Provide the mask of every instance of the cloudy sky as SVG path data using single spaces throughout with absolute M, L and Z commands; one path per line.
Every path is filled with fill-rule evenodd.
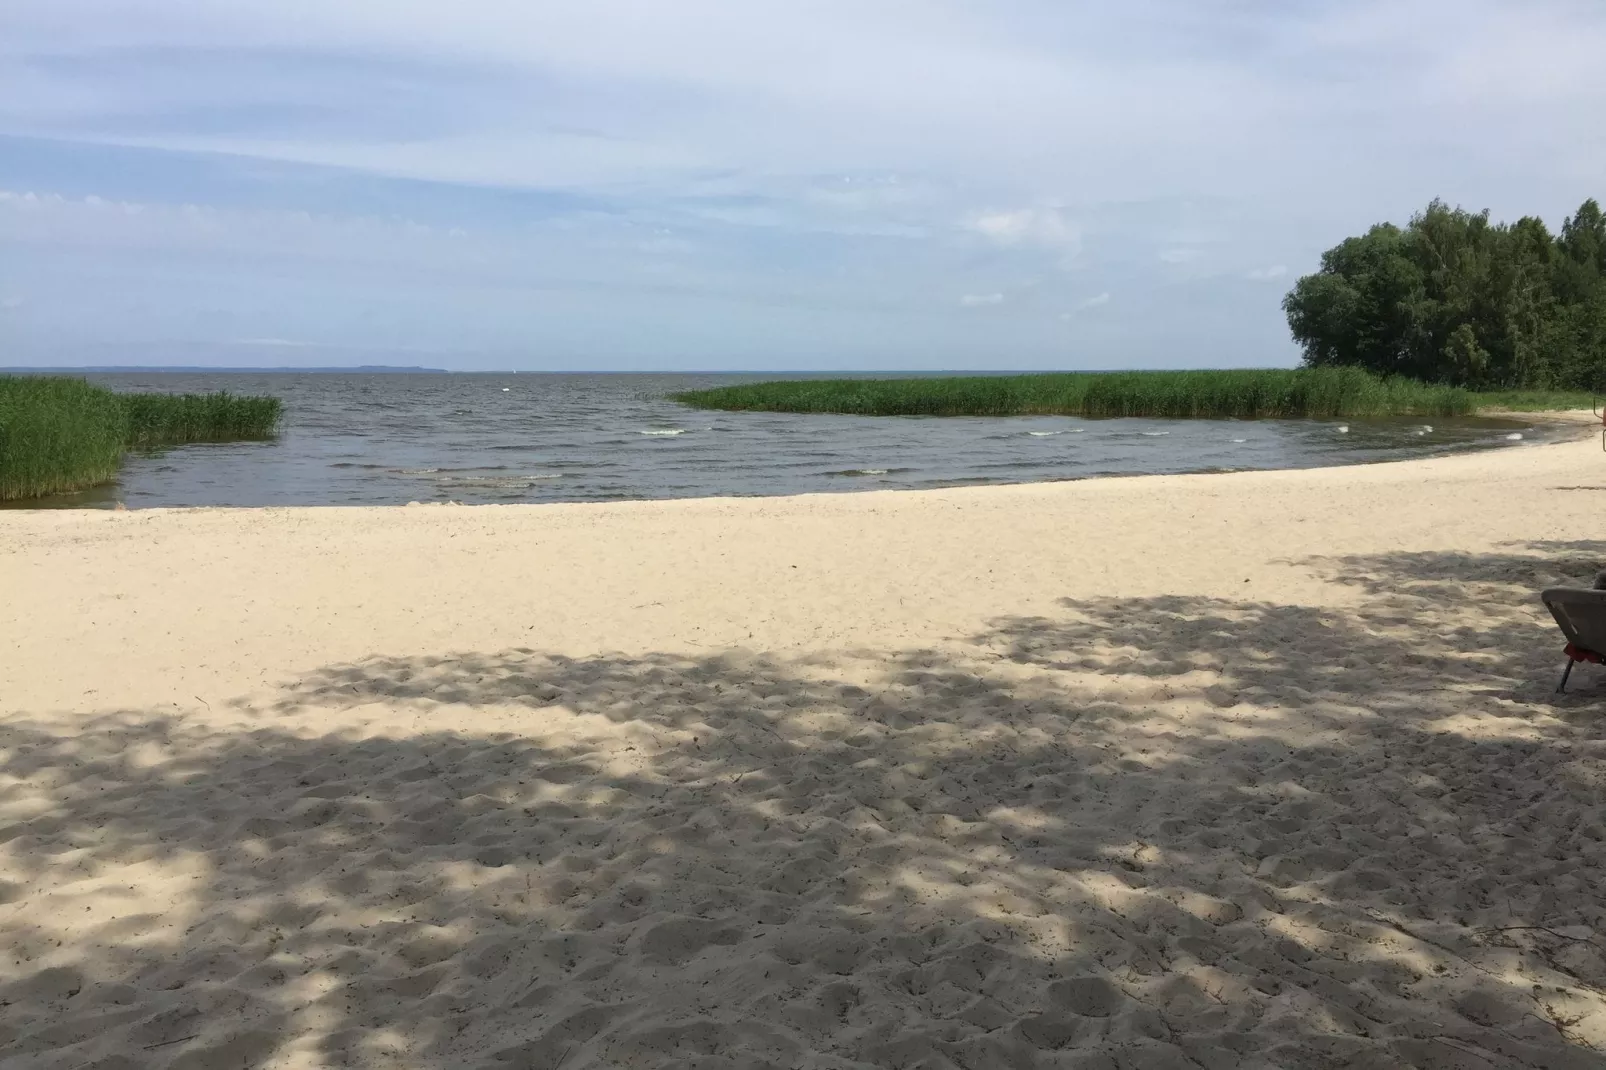
M 0 6 L 0 364 L 202 363 L 268 365 L 374 362 L 527 369 L 1083 368 L 1275 365 L 1296 361 L 1277 302 L 1325 247 L 1379 219 L 1403 219 L 1435 195 L 1506 218 L 1533 212 L 1555 225 L 1585 197 L 1606 195 L 1606 5 L 1597 0 L 1123 0 L 1122 4 L 1039 0 L 585 0 L 9 0 Z

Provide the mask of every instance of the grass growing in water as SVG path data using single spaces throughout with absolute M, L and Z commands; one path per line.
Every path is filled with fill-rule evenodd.
M 129 449 L 143 450 L 194 443 L 262 439 L 270 436 L 280 416 L 281 402 L 276 397 L 236 395 L 220 392 L 211 394 L 191 394 L 175 395 L 147 393 L 115 395 L 122 404 L 127 416 L 126 443 Z
M 0 500 L 42 496 L 106 482 L 115 476 L 125 449 L 126 416 L 115 395 L 83 380 L 48 377 L 0 377 Z
M 0 376 L 0 500 L 17 500 L 76 490 L 112 480 L 127 450 L 149 450 L 190 443 L 271 438 L 282 411 L 278 398 L 237 396 L 224 393 L 205 395 L 118 394 L 80 379 L 54 376 Z
M 1478 405 L 1474 395 L 1464 390 L 1401 379 L 1381 379 L 1357 368 L 1034 374 L 1030 375 L 856 380 L 814 380 L 763 382 L 679 393 L 673 397 L 686 405 L 709 409 L 892 416 L 1019 415 L 1062 415 L 1092 417 L 1264 418 L 1419 416 L 1470 415 Z

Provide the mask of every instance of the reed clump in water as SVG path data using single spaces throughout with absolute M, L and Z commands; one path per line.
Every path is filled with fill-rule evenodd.
M 1476 396 L 1464 390 L 1401 379 L 1383 379 L 1354 368 L 1032 374 L 1001 376 L 774 381 L 685 392 L 674 395 L 675 400 L 694 407 L 709 409 L 891 416 L 1034 415 L 1182 418 L 1304 418 L 1468 415 L 1477 409 Z
M 0 377 L 0 500 L 36 497 L 103 483 L 115 477 L 125 448 L 126 414 L 114 394 L 82 380 L 50 377 Z
M 272 436 L 281 414 L 281 401 L 276 397 L 235 395 L 227 392 L 173 395 L 149 393 L 115 395 L 122 404 L 127 417 L 126 446 L 134 450 L 155 449 L 194 443 L 258 440 Z
M 282 413 L 278 398 L 237 396 L 224 393 L 203 395 L 119 394 L 77 378 L 53 376 L 0 376 L 0 500 L 19 500 L 82 489 L 114 479 L 125 451 L 151 450 L 191 443 L 266 439 L 272 437 Z

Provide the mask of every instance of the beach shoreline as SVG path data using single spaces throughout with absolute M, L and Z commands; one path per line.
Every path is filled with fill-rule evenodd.
M 353 507 L 350 502 L 232 505 L 141 505 L 136 499 L 131 505 L 113 482 L 80 491 L 31 499 L 0 501 L 0 512 L 37 509 L 143 510 L 314 508 Z M 1191 471 L 1110 473 L 1024 478 L 1014 481 L 975 483 L 962 480 L 929 487 L 881 487 L 864 489 L 905 493 L 926 490 L 967 489 L 1105 479 L 1149 478 L 1155 475 L 1210 475 L 1260 471 L 1307 470 L 1393 463 L 1424 458 L 1390 458 L 1354 460 L 1325 465 L 1203 467 Z M 494 502 L 448 499 L 415 500 L 358 504 L 354 507 L 515 505 L 520 506 L 575 505 L 616 505 L 639 501 L 651 501 L 806 497 L 819 494 L 862 493 L 863 489 L 842 489 L 793 491 L 779 493 L 701 494 L 597 500 L 559 500 Z M 1529 446 L 1581 438 L 1601 427 L 1598 417 L 1588 411 L 1509 411 L 1489 411 L 1480 415 L 1541 431 L 1537 439 L 1519 435 Z M 1453 456 L 1490 449 L 1489 445 L 1468 444 L 1434 456 Z M 959 419 L 964 417 L 932 417 L 939 421 Z M 866 418 L 896 420 L 902 417 Z
M 1579 427 L 1568 440 L 1382 464 L 843 494 L 507 506 L 0 511 L 0 935 L 0 1048 L 24 1066 L 324 1066 L 1441 1066 L 1606 1066 L 1606 913 L 1597 894 L 1606 875 L 1606 734 L 1599 720 L 1606 673 L 1583 665 L 1567 695 L 1553 694 L 1563 641 L 1536 598 L 1543 586 L 1586 585 L 1605 561 L 1606 458 L 1580 414 L 1517 414 Z
M 667 400 L 667 392 L 710 381 L 696 377 L 556 377 L 536 385 L 514 377 L 320 377 L 174 375 L 108 377 L 96 384 L 121 392 L 242 390 L 282 399 L 285 417 L 277 441 L 200 446 L 126 456 L 115 483 L 5 507 L 114 507 L 371 505 L 454 500 L 469 504 L 592 502 L 984 485 L 1160 472 L 1269 469 L 1428 456 L 1463 448 L 1498 448 L 1502 435 L 1536 425 L 1505 419 L 1422 416 L 1358 420 L 1085 419 L 1043 416 L 885 419 L 862 416 L 733 413 L 690 409 Z

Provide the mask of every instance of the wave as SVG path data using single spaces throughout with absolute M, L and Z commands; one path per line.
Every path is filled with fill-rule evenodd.
M 1144 437 L 1158 437 L 1170 435 L 1171 431 L 1145 431 L 1138 433 Z
M 1027 435 L 1035 437 L 1046 437 L 1064 434 L 1065 430 L 1056 430 L 1052 431 L 1030 431 L 1026 432 Z
M 991 471 L 996 470 L 1026 470 L 1039 471 L 1044 469 L 1046 463 L 1039 459 L 1024 459 L 1017 460 L 981 463 L 973 463 L 970 467 L 977 470 Z
M 879 476 L 891 474 L 892 471 L 908 471 L 908 469 L 901 469 L 893 470 L 872 468 L 864 469 L 851 469 L 825 472 L 824 474 L 831 476 L 859 477 L 866 476 Z
M 438 473 L 453 474 L 484 472 L 504 472 L 513 470 L 508 465 L 479 465 L 464 467 L 433 467 L 402 469 L 390 469 L 394 474 L 409 475 L 434 475 Z
M 656 429 L 640 430 L 636 433 L 646 436 L 677 436 L 686 433 L 687 429 L 681 428 L 675 429 Z
M 450 488 L 525 489 L 539 482 L 562 479 L 563 473 L 547 473 L 516 476 L 447 476 L 434 481 L 440 486 Z

